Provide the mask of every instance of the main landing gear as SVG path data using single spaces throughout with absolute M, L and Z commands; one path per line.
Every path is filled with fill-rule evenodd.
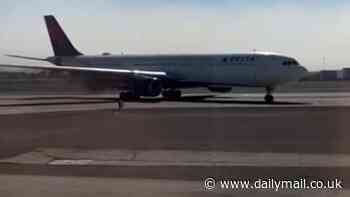
M 134 92 L 128 91 L 123 91 L 125 92 L 120 92 L 119 97 L 119 99 L 117 99 L 117 107 L 118 111 L 122 110 L 124 106 L 124 101 L 136 100 L 140 98 L 140 97 L 133 93 Z
M 176 90 L 171 89 L 167 90 L 164 90 L 162 93 L 162 95 L 165 99 L 170 100 L 177 100 L 181 98 L 182 94 L 183 93 L 179 90 Z
M 273 104 L 274 102 L 274 98 L 272 94 L 274 89 L 275 88 L 270 87 L 266 87 L 266 91 L 267 93 L 264 99 L 266 100 L 264 101 L 268 104 Z

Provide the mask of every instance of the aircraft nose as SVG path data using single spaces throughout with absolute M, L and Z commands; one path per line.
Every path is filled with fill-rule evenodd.
M 308 71 L 304 66 L 300 66 L 301 71 L 305 73 L 308 73 Z
M 305 75 L 309 72 L 308 71 L 304 66 L 300 66 L 300 70 L 302 70 L 300 72 L 304 75 Z
M 297 69 L 297 71 L 299 78 L 305 77 L 308 73 L 308 70 L 303 66 L 298 66 Z

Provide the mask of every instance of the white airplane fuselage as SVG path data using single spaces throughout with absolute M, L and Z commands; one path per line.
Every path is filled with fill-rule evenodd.
M 40 61 L 46 61 L 57 65 L 48 67 L 36 66 L 13 66 L 16 67 L 21 67 L 89 73 L 96 76 L 104 77 L 109 76 L 125 78 L 129 87 L 124 88 L 128 91 L 120 93 L 120 98 L 137 98 L 140 96 L 147 96 L 154 97 L 161 94 L 166 98 L 181 98 L 181 88 L 207 87 L 210 91 L 219 92 L 229 92 L 233 86 L 260 87 L 265 87 L 267 93 L 265 97 L 265 103 L 273 103 L 274 99 L 272 93 L 275 87 L 286 83 L 298 80 L 307 74 L 307 70 L 297 62 L 295 58 L 274 53 L 267 53 L 259 52 L 240 54 L 220 54 L 196 55 L 192 54 L 182 55 L 103 55 L 95 56 L 85 55 L 75 48 L 53 15 L 44 16 L 54 55 L 53 57 L 43 58 L 28 57 L 16 55 L 8 55 L 12 57 Z M 92 77 L 92 83 L 96 84 L 101 82 Z M 115 82 L 114 77 L 112 82 L 121 85 L 120 81 Z
M 229 87 L 236 86 L 261 87 L 269 87 L 273 88 L 279 85 L 298 80 L 306 74 L 307 70 L 297 62 L 294 58 L 282 55 L 271 53 L 261 53 L 256 52 L 244 54 L 227 54 L 205 55 L 124 55 L 116 56 L 112 55 L 98 56 L 88 56 L 84 55 L 73 57 L 61 57 L 57 63 L 64 66 L 75 66 L 94 67 L 120 69 L 141 70 L 166 72 L 171 79 L 190 85 L 208 87 L 213 85 Z

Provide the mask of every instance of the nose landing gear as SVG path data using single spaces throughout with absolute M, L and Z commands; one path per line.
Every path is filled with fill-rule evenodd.
M 274 102 L 274 98 L 272 94 L 274 89 L 275 88 L 270 87 L 266 87 L 266 91 L 267 93 L 264 99 L 265 99 L 265 103 L 269 104 L 273 104 Z

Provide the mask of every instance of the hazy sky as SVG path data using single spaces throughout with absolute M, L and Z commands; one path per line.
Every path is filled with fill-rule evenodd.
M 46 14 L 54 14 L 57 18 L 77 48 L 86 54 L 96 54 L 107 52 L 118 54 L 122 52 L 131 54 L 150 53 L 154 54 L 163 53 L 227 53 L 248 52 L 254 50 L 279 52 L 296 57 L 304 65 L 312 70 L 341 68 L 350 65 L 350 1 L 336 0 L 293 0 L 251 0 L 247 1 L 219 0 L 151 0 L 146 1 L 126 0 L 63 0 L 59 1 L 39 0 L 1 0 L 0 15 L 0 54 L 12 53 L 33 56 L 44 57 L 52 55 L 52 51 L 46 31 L 42 16 Z M 34 63 L 29 61 L 14 60 L 0 55 L 0 63 Z M 324 55 L 326 59 L 326 67 L 323 62 Z

